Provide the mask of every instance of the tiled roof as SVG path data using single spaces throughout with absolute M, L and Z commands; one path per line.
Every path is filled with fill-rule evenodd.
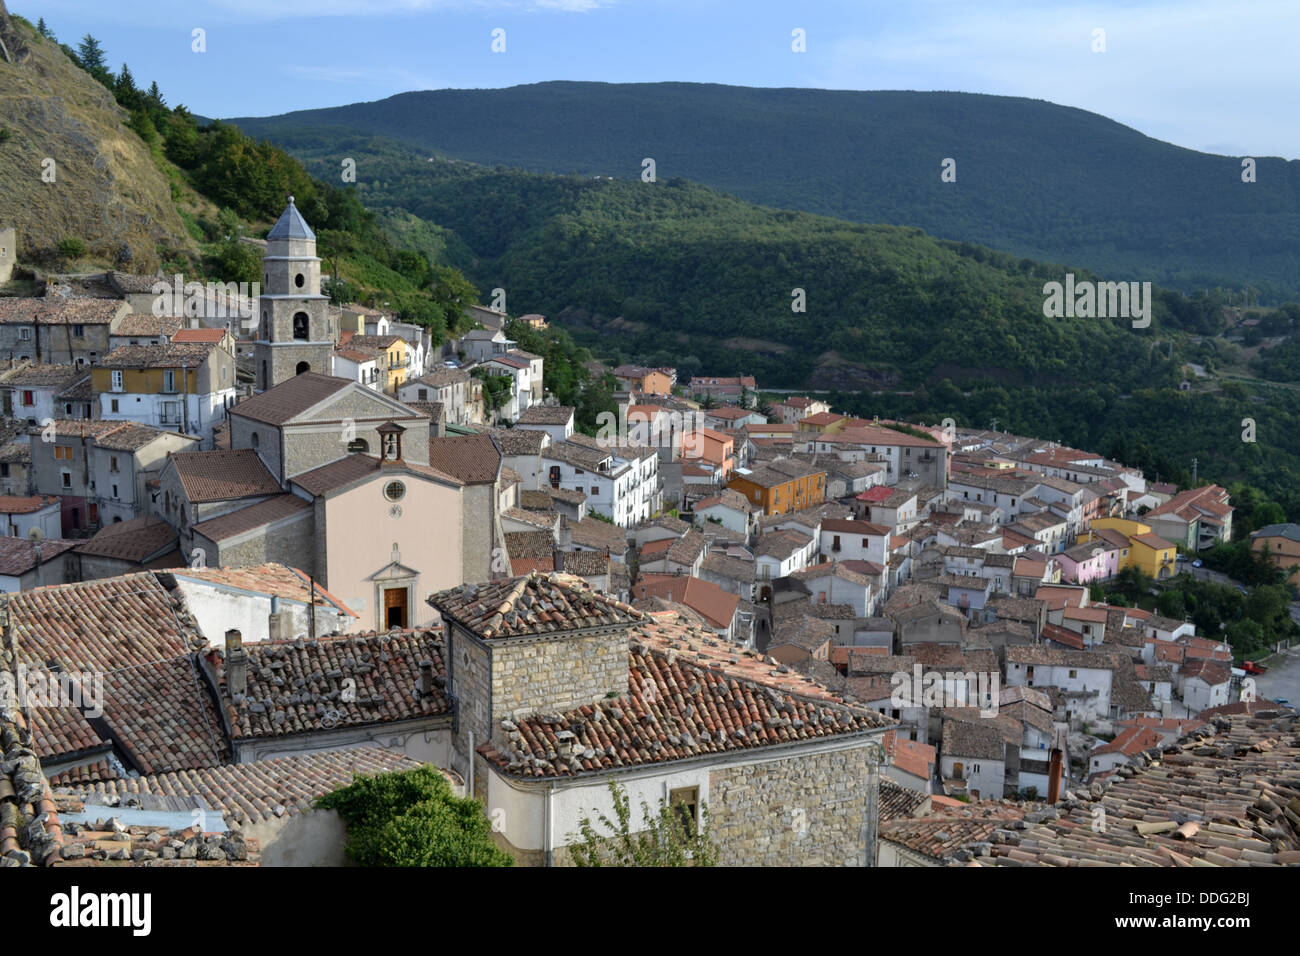
M 63 834 L 48 782 L 41 768 L 31 731 L 20 709 L 12 704 L 18 700 L 18 688 L 14 675 L 0 667 L 0 748 L 5 758 L 0 765 L 0 857 L 8 863 L 41 865 L 60 851 Z
M 281 425 L 351 384 L 348 379 L 338 378 L 313 372 L 304 372 L 260 394 L 244 400 L 231 408 L 229 414 L 239 416 L 273 425 Z
M 310 578 L 301 571 L 279 563 L 272 562 L 248 567 L 228 568 L 179 569 L 169 573 L 183 584 L 187 579 L 213 585 L 273 596 L 306 604 L 312 601 L 313 589 Z M 352 617 L 358 616 L 317 581 L 314 586 L 315 606 L 333 607 Z
M 199 673 L 193 660 L 189 656 L 119 669 L 104 676 L 104 719 L 118 749 L 124 752 L 132 765 L 143 774 L 212 766 L 229 761 L 231 754 L 209 686 Z
M 172 342 L 185 344 L 192 343 L 202 343 L 219 344 L 227 334 L 227 330 L 222 328 L 199 328 L 197 329 L 178 329 L 171 337 Z
M 444 691 L 446 676 L 441 636 L 434 630 L 358 634 L 314 640 L 262 641 L 247 643 L 247 693 L 232 697 L 222 651 L 214 649 L 209 656 L 219 664 L 218 680 L 221 702 L 234 741 L 278 737 L 349 727 L 436 717 L 450 713 L 450 703 Z M 433 694 L 420 696 L 420 661 L 432 661 L 435 685 Z M 343 699 L 346 691 L 355 692 L 354 700 Z
M 626 533 L 623 529 L 589 515 L 578 522 L 570 524 L 573 544 L 589 548 L 608 551 L 614 555 L 623 555 L 628 549 Z
M 184 367 L 193 368 L 203 363 L 209 356 L 214 346 L 211 342 L 173 342 L 156 345 L 131 345 L 119 346 L 101 360 L 103 367 L 125 369 L 152 369 L 156 368 L 173 369 Z
M 498 476 L 502 457 L 489 434 L 429 439 L 429 465 L 436 470 L 452 476 L 465 484 L 494 483 Z
M 919 818 L 901 818 L 881 822 L 880 838 L 932 859 L 942 861 L 971 858 L 970 845 L 988 843 L 998 832 L 1009 831 L 1025 814 L 1026 808 L 994 801 L 982 801 L 975 804 L 952 807 L 938 806 L 930 816 Z M 938 805 L 941 798 L 935 797 L 931 801 Z
M 30 539 L 0 535 L 0 575 L 19 576 L 37 567 L 38 562 L 44 564 L 77 547 L 79 540 L 48 538 L 37 542 Z
M 883 822 L 896 819 L 911 818 L 915 812 L 928 802 L 929 795 L 902 786 L 888 779 L 881 778 L 879 782 L 880 789 L 878 809 L 879 821 Z
M 496 440 L 503 454 L 512 456 L 538 454 L 551 437 L 546 432 L 536 429 L 514 428 L 512 429 L 493 429 L 490 433 Z
M 973 721 L 949 719 L 944 721 L 942 740 L 940 750 L 943 756 L 997 760 L 1004 760 L 1006 756 L 1005 743 L 1003 736 L 999 729 L 986 721 Z
M 509 723 L 508 730 L 519 737 L 504 754 L 485 744 L 479 752 L 507 773 L 527 777 L 560 777 L 583 773 L 604 774 L 619 769 L 845 735 L 864 735 L 893 723 L 879 714 L 829 702 L 819 696 L 804 696 L 727 673 L 727 668 L 704 656 L 692 657 L 633 639 L 629 648 L 629 690 L 624 696 L 557 715 L 543 715 Z
M 908 740 L 902 737 L 897 730 L 889 730 L 884 734 L 883 743 L 888 762 L 901 770 L 928 782 L 931 778 L 933 768 L 937 761 L 937 751 L 933 746 L 920 742 Z
M 130 308 L 121 299 L 81 298 L 64 298 L 58 295 L 51 295 L 44 298 L 12 298 L 0 297 L 0 323 L 10 323 L 52 325 L 83 324 L 110 324 L 119 313 Z
M 769 556 L 784 560 L 813 542 L 812 537 L 792 529 L 784 529 L 773 532 L 764 533 L 755 550 L 756 556 Z
M 352 749 L 321 751 L 259 761 L 135 777 L 108 779 L 60 788 L 91 802 L 123 807 L 147 807 L 156 802 L 152 798 L 200 796 L 208 806 L 244 827 L 308 811 L 319 797 L 351 783 L 355 775 L 368 776 L 413 769 L 422 764 L 400 752 L 372 746 Z
M 142 313 L 129 313 L 122 318 L 116 331 L 113 333 L 114 337 L 151 337 L 170 336 L 181 329 L 182 321 L 179 316 L 156 316 L 149 312 Z M 144 291 L 150 291 L 147 287 Z
M 714 627 L 725 628 L 731 625 L 739 605 L 739 596 L 724 591 L 716 585 L 698 578 L 682 575 L 642 574 L 633 588 L 633 597 L 638 599 L 648 596 L 664 598 L 687 606 L 696 611 Z
M 190 503 L 216 502 L 249 497 L 281 494 L 282 488 L 253 449 L 217 450 L 173 453 L 170 459 Z
M 755 565 L 753 561 L 749 561 L 716 552 L 711 552 L 705 556 L 701 566 L 701 572 L 705 572 L 740 582 L 753 582 L 755 578 Z
M 448 484 L 461 485 L 460 480 L 437 469 L 411 462 L 404 462 L 399 466 L 383 466 L 378 458 L 366 454 L 356 453 L 297 475 L 289 480 L 314 496 L 322 497 L 362 479 L 381 472 L 396 477 L 407 472 Z
M 79 554 L 110 558 L 136 563 L 143 563 L 176 547 L 178 542 L 177 533 L 168 523 L 152 515 L 145 516 L 106 525 L 91 538 L 76 548 Z
M 140 572 L 88 582 L 44 587 L 0 597 L 0 604 L 7 605 L 9 629 L 20 662 L 42 667 L 51 661 L 58 661 L 67 669 L 93 669 L 105 672 L 187 655 L 205 644 L 179 596 L 164 589 L 152 573 Z
M 193 525 L 191 531 L 214 542 L 219 542 L 261 527 L 278 520 L 312 510 L 312 504 L 296 494 L 285 493 L 274 495 L 244 508 Z
M 58 505 L 59 499 L 53 496 L 39 495 L 24 497 L 9 495 L 0 495 L 0 514 L 17 515 L 34 513 L 52 505 Z
M 51 387 L 62 388 L 87 374 L 83 368 L 70 365 L 44 364 L 26 364 L 0 374 L 0 387 Z
M 975 861 L 982 865 L 1046 865 L 1231 866 L 1300 864 L 1300 829 L 1294 809 L 1300 799 L 1300 778 L 1295 769 L 1300 758 L 1297 716 L 1257 708 L 1253 715 L 1217 716 L 1154 759 L 1141 756 L 1089 790 L 1068 794 L 1055 810 L 1032 819 L 1029 828 L 1001 830 Z M 1099 808 L 1105 811 L 1105 828 L 1095 827 Z
M 533 424 L 560 425 L 568 424 L 573 418 L 576 409 L 571 406 L 553 406 L 533 405 L 526 409 L 518 418 L 516 424 L 529 425 Z
M 439 611 L 444 619 L 454 621 L 482 639 L 526 637 L 594 627 L 626 626 L 641 618 L 641 613 L 622 603 L 558 577 L 534 574 L 477 586 L 468 585 L 443 591 L 429 597 L 428 603 Z

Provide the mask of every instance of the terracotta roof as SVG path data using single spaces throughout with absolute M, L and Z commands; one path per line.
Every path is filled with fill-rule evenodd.
M 533 405 L 526 409 L 516 421 L 516 425 L 542 424 L 557 425 L 566 425 L 574 418 L 575 408 L 571 406 L 555 406 Z
M 24 497 L 9 495 L 0 495 L 0 513 L 9 515 L 30 514 L 42 510 L 51 505 L 58 505 L 59 499 L 53 496 L 39 495 Z
M 211 809 L 222 812 L 224 818 L 246 826 L 308 811 L 318 798 L 352 782 L 354 775 L 369 776 L 421 767 L 420 762 L 398 751 L 374 747 L 361 748 L 321 751 L 253 762 L 125 778 L 110 779 L 60 788 L 80 796 L 84 801 L 123 807 L 151 807 L 157 798 L 200 796 Z
M 892 534 L 892 529 L 865 521 L 854 520 L 824 519 L 821 526 L 823 532 L 827 531 L 868 536 L 880 536 Z
M 41 298 L 10 298 L 0 297 L 0 323 L 12 322 L 26 324 L 37 323 L 43 325 L 89 324 L 110 324 L 119 312 L 129 311 L 127 304 L 119 299 L 85 298 L 64 298 L 58 294 Z
M 105 368 L 139 369 L 195 367 L 204 362 L 213 350 L 214 342 L 181 342 L 173 341 L 167 344 L 151 345 L 131 345 L 119 346 L 102 359 L 100 364 Z
M 105 672 L 182 656 L 205 645 L 180 596 L 167 591 L 151 572 L 139 572 L 90 582 L 43 587 L 0 597 L 0 603 L 7 604 L 9 629 L 20 662 L 35 666 L 46 666 L 49 661 L 58 661 L 67 669 L 97 669 Z
M 623 696 L 561 714 L 510 722 L 508 730 L 519 735 L 504 754 L 485 744 L 478 751 L 507 773 L 524 777 L 559 777 L 585 773 L 608 775 L 613 770 L 845 735 L 866 735 L 893 722 L 881 715 L 828 701 L 819 696 L 805 696 L 733 675 L 706 656 L 690 656 L 634 640 L 630 643 L 628 692 Z
M 282 488 L 253 449 L 218 450 L 178 452 L 171 455 L 169 459 L 190 503 L 216 502 L 250 497 L 282 494 Z
M 584 547 L 608 551 L 615 556 L 622 556 L 628 549 L 626 532 L 617 526 L 588 515 L 579 522 L 570 524 L 573 543 Z
M 446 676 L 441 635 L 434 630 L 355 634 L 314 640 L 260 641 L 243 645 L 248 657 L 246 694 L 231 696 L 223 652 L 217 648 L 209 653 L 217 668 L 221 703 L 234 741 L 279 737 L 350 727 L 437 717 L 450 713 L 450 703 L 444 691 Z M 435 688 L 430 695 L 420 695 L 420 661 L 432 661 Z M 344 692 L 351 690 L 356 699 L 344 700 Z
M 196 329 L 179 329 L 170 337 L 173 343 L 204 343 L 219 344 L 228 333 L 226 329 L 220 328 L 200 328 Z
M 1012 829 L 1030 808 L 994 801 L 983 801 L 973 804 L 947 805 L 947 799 L 936 795 L 930 798 L 935 811 L 929 816 L 921 818 L 902 818 L 881 822 L 880 838 L 937 861 L 971 858 L 969 847 L 988 842 L 997 834 Z
M 193 525 L 192 533 L 200 535 L 214 542 L 220 542 L 290 516 L 312 511 L 313 505 L 296 494 L 284 493 L 274 495 L 249 506 Z
M 935 747 L 921 742 L 908 740 L 900 736 L 898 730 L 888 730 L 884 735 L 883 744 L 888 762 L 901 770 L 928 782 L 931 778 L 933 769 L 937 762 L 937 752 Z
M 469 436 L 461 436 L 429 439 L 429 465 L 436 470 L 451 476 L 466 484 L 494 483 L 498 476 L 502 456 L 488 433 Z
M 4 761 L 0 765 L 0 856 L 14 864 L 44 864 L 59 853 L 63 837 L 62 829 L 47 779 L 41 769 L 32 732 L 21 710 L 10 703 L 18 700 L 18 687 L 14 676 L 6 669 L 0 669 L 0 743 L 3 747 Z
M 1090 758 L 1116 752 L 1130 758 L 1143 751 L 1158 748 L 1163 741 L 1163 737 L 1153 729 L 1139 726 L 1122 729 L 1111 741 L 1102 744 L 1087 753 Z
M 632 589 L 634 599 L 652 596 L 663 598 L 689 607 L 697 612 L 714 627 L 725 628 L 730 626 L 738 609 L 740 598 L 723 590 L 716 585 L 698 578 L 683 575 L 642 574 Z
M 0 575 L 19 576 L 37 567 L 39 553 L 39 563 L 44 564 L 77 547 L 80 541 L 67 539 L 49 538 L 37 542 L 25 537 L 0 536 Z
M 789 557 L 799 550 L 808 546 L 813 540 L 811 536 L 791 529 L 784 529 L 765 533 L 755 549 L 755 556 L 770 556 L 783 560 Z
M 180 316 L 156 316 L 149 312 L 129 313 L 122 318 L 116 331 L 112 333 L 115 337 L 156 337 L 173 334 L 181 329 L 182 321 Z M 150 279 L 151 283 L 160 280 Z M 141 291 L 151 291 L 147 288 Z
M 622 603 L 585 587 L 578 587 L 560 577 L 534 574 L 482 585 L 464 585 L 429 596 L 428 602 L 446 619 L 454 621 L 482 639 L 525 637 L 596 627 L 625 626 L 641 618 L 641 613 Z
M 349 379 L 337 378 L 313 372 L 304 372 L 260 394 L 244 400 L 230 409 L 229 414 L 239 416 L 273 425 L 281 425 L 352 384 Z
M 292 477 L 291 482 L 315 496 L 322 497 L 367 477 L 380 473 L 397 477 L 406 472 L 445 483 L 460 486 L 460 480 L 437 469 L 411 462 L 404 462 L 399 466 L 382 466 L 379 458 L 364 454 L 356 453 Z
M 1027 821 L 1029 828 L 1003 830 L 974 861 L 981 865 L 1051 865 L 1226 866 L 1300 864 L 1300 829 L 1290 808 L 1300 797 L 1300 787 L 1294 769 L 1300 758 L 1297 716 L 1260 708 L 1250 715 L 1214 716 L 1210 726 L 1197 729 L 1153 760 L 1138 755 L 1135 766 L 1124 766 L 1091 789 L 1068 794 L 1058 808 Z M 1106 826 L 1099 830 L 1095 825 L 1098 807 L 1104 809 Z
M 273 596 L 306 604 L 311 601 L 313 590 L 310 578 L 304 572 L 280 563 L 269 562 L 264 564 L 238 568 L 178 569 L 170 573 L 183 585 L 188 580 Z M 323 607 L 331 606 L 352 617 L 359 616 L 317 581 L 314 586 L 315 605 Z
M 85 368 L 69 365 L 47 364 L 25 364 L 0 374 L 0 387 L 51 387 L 62 388 L 87 375 Z M 15 401 L 15 408 L 19 404 Z
M 177 547 L 178 537 L 174 529 L 166 522 L 154 516 L 147 515 L 141 517 L 106 525 L 91 538 L 77 548 L 79 554 L 110 558 L 136 563 L 144 563 Z
M 537 429 L 519 428 L 512 429 L 493 429 L 490 433 L 496 440 L 503 454 L 512 456 L 521 455 L 538 454 L 551 437 L 545 432 Z
M 880 791 L 879 795 L 878 814 L 880 822 L 903 818 L 910 818 L 929 802 L 929 795 L 902 786 L 886 778 L 881 778 L 879 782 Z

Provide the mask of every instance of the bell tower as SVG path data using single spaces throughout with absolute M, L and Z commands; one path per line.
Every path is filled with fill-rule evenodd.
M 288 205 L 267 236 L 262 292 L 258 305 L 258 328 L 254 351 L 257 390 L 265 391 L 305 371 L 331 375 L 334 340 L 329 314 L 329 300 L 320 291 L 320 260 L 316 255 L 316 237 L 295 206 L 294 197 L 290 195 Z

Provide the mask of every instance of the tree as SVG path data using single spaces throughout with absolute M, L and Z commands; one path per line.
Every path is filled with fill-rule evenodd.
M 349 861 L 358 866 L 408 866 L 431 867 L 462 866 L 511 866 L 513 861 L 492 839 L 490 825 L 474 798 L 454 796 L 445 777 L 431 766 L 370 777 L 355 777 L 353 783 L 323 796 L 316 803 L 317 808 L 337 810 L 348 828 L 346 851 Z
M 40 17 L 36 26 L 37 32 L 44 38 L 53 40 L 54 36 L 47 26 L 42 16 Z
M 80 258 L 85 252 L 85 244 L 80 238 L 70 237 L 59 240 L 56 246 L 57 251 L 60 257 L 65 263 Z
M 91 34 L 87 33 L 82 39 L 76 51 L 78 63 L 89 73 L 106 86 L 111 89 L 113 84 L 113 78 L 106 66 L 106 58 L 102 46 Z
M 632 833 L 632 813 L 630 801 L 623 787 L 616 780 L 610 780 L 609 789 L 614 806 L 614 820 L 598 811 L 598 822 L 608 833 L 600 834 L 589 816 L 584 816 L 579 825 L 580 842 L 574 841 L 571 848 L 575 864 L 582 867 L 619 866 L 717 866 L 720 849 L 713 843 L 707 808 L 702 801 L 699 808 L 700 822 L 698 827 L 683 806 L 671 806 L 661 797 L 656 811 L 644 799 L 640 802 L 646 829 Z

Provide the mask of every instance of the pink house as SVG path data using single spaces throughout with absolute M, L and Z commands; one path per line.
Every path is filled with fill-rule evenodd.
M 1118 574 L 1119 549 L 1105 540 L 1096 539 L 1091 541 L 1082 542 L 1056 555 L 1061 567 L 1061 581 L 1070 581 L 1083 584 L 1106 579 Z

